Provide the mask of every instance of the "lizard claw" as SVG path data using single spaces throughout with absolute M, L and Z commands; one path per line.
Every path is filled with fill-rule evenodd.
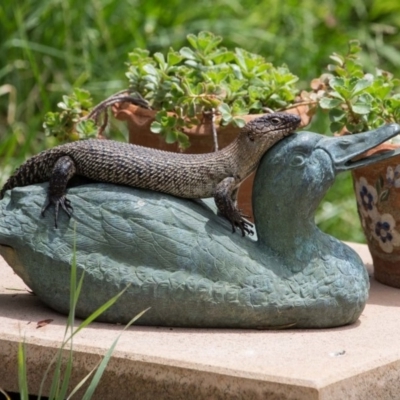
M 239 222 L 232 223 L 232 233 L 235 233 L 236 231 L 236 227 L 240 229 L 243 237 L 244 237 L 246 233 L 249 235 L 253 235 L 254 233 L 255 232 L 251 229 L 253 226 L 254 225 L 244 220 L 243 220 Z
M 236 228 L 239 228 L 241 232 L 243 237 L 244 237 L 246 233 L 253 236 L 254 232 L 251 228 L 255 227 L 254 226 L 254 225 L 244 219 L 244 218 L 249 216 L 243 215 L 240 211 L 239 209 L 235 214 L 230 220 L 232 227 L 232 233 L 236 233 Z
M 59 210 L 60 205 L 61 207 L 68 216 L 70 218 L 72 217 L 73 209 L 73 208 L 69 199 L 67 199 L 65 195 L 59 196 L 52 195 L 48 195 L 46 202 L 41 211 L 41 216 L 44 217 L 46 211 L 53 203 L 55 207 L 55 225 L 54 225 L 57 230 L 58 226 L 57 223 Z

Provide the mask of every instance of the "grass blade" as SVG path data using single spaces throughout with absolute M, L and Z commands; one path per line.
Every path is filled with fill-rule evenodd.
M 87 390 L 81 400 L 90 400 L 94 392 L 98 385 L 106 367 L 117 344 L 123 332 L 127 329 L 146 312 L 150 309 L 148 308 L 138 314 L 133 318 L 129 322 L 124 328 L 123 330 L 114 341 L 112 345 L 109 349 L 105 355 L 98 368 Z
M 0 393 L 4 395 L 6 400 L 11 400 L 11 399 L 7 394 L 7 393 L 0 388 Z
M 20 399 L 23 400 L 28 400 L 29 398 L 28 385 L 27 381 L 26 360 L 26 353 L 25 338 L 24 341 L 19 343 L 18 348 L 18 378 L 20 394 Z
M 51 367 L 56 362 L 55 371 L 52 380 L 49 397 L 50 399 L 57 395 L 59 391 L 65 395 L 68 388 L 73 362 L 73 354 L 72 345 L 73 329 L 75 318 L 75 311 L 83 281 L 84 275 L 83 273 L 81 277 L 77 288 L 76 284 L 77 274 L 76 251 L 76 223 L 74 226 L 74 237 L 72 258 L 70 278 L 70 310 L 69 312 L 63 341 L 60 348 L 49 364 L 42 379 L 38 396 L 38 400 L 42 399 L 41 398 L 42 391 Z M 60 380 L 62 356 L 62 351 L 70 339 L 71 343 L 70 351 L 62 386 L 60 390 Z M 71 330 L 70 338 L 66 339 L 69 330 Z
M 66 399 L 66 400 L 70 400 L 75 393 L 81 388 L 97 369 L 100 365 L 101 361 L 99 361 L 97 365 L 83 378 L 71 392 L 67 398 Z
M 72 371 L 73 361 L 73 349 L 72 344 L 71 342 L 71 347 L 69 353 L 69 357 L 67 363 L 66 368 L 62 382 L 62 385 L 59 393 L 57 397 L 57 398 L 61 399 L 65 399 L 66 397 L 67 392 L 69 384 Z
M 84 273 L 82 273 L 77 286 L 76 242 L 74 238 L 73 249 L 73 254 L 71 266 L 70 283 L 70 310 L 67 321 L 63 342 L 47 368 L 44 375 L 39 389 L 38 400 L 40 400 L 44 385 L 52 366 L 56 363 L 50 388 L 49 399 L 64 399 L 67 393 L 73 366 L 73 337 L 81 330 L 86 327 L 114 304 L 130 285 L 128 285 L 120 292 L 96 310 L 88 317 L 74 330 L 75 312 L 81 290 L 83 285 Z M 102 376 L 121 334 L 148 310 L 148 308 L 134 317 L 126 326 L 119 336 L 117 337 L 101 362 L 76 386 L 68 397 L 69 398 L 77 392 L 92 375 L 96 371 L 88 388 L 85 394 L 86 398 L 90 399 Z M 68 360 L 63 378 L 61 373 L 62 361 L 62 354 L 65 347 L 71 340 Z M 18 363 L 25 366 L 25 370 L 20 368 L 21 372 L 20 375 L 26 374 L 26 366 L 23 362 L 25 352 L 21 352 L 22 361 Z M 28 397 L 25 398 L 21 397 L 22 400 L 28 400 Z M 22 397 L 23 390 L 20 388 Z M 70 329 L 70 335 L 67 334 Z
M 113 305 L 122 295 L 128 288 L 131 285 L 128 285 L 119 293 L 105 303 L 96 310 L 80 324 L 67 340 L 67 341 L 71 339 L 74 336 L 81 330 L 87 326 L 103 313 Z

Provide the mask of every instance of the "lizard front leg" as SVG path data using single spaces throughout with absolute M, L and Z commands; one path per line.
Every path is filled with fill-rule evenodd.
M 41 215 L 44 216 L 45 212 L 49 207 L 50 205 L 54 204 L 55 208 L 55 228 L 58 228 L 57 223 L 58 218 L 59 206 L 65 211 L 69 218 L 72 216 L 73 208 L 70 202 L 66 197 L 66 189 L 68 182 L 76 172 L 74 161 L 68 156 L 64 156 L 58 159 L 52 171 L 52 174 L 50 178 L 48 192 L 46 202 L 41 211 Z
M 245 236 L 245 233 L 252 235 L 254 232 L 250 229 L 254 226 L 243 218 L 245 217 L 237 207 L 236 205 L 237 187 L 237 183 L 233 177 L 227 177 L 219 183 L 216 187 L 214 194 L 214 199 L 218 209 L 231 223 L 232 227 L 232 232 L 235 232 L 237 226 L 241 231 L 243 236 Z

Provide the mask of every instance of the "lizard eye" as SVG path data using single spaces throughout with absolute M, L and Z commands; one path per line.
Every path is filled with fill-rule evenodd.
M 276 117 L 275 117 L 271 119 L 271 123 L 274 125 L 278 125 L 280 123 L 280 119 Z

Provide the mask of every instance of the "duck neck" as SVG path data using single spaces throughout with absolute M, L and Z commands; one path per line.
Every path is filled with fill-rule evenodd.
M 318 205 L 308 203 L 305 207 L 281 200 L 272 205 L 266 203 L 273 199 L 265 199 L 258 202 L 256 197 L 254 206 L 254 210 L 258 239 L 261 246 L 265 246 L 279 256 L 285 257 L 286 262 L 296 268 L 304 261 L 308 261 L 315 257 L 319 252 L 320 244 L 319 242 L 322 234 L 316 226 L 314 220 L 314 212 L 310 210 L 315 210 Z

